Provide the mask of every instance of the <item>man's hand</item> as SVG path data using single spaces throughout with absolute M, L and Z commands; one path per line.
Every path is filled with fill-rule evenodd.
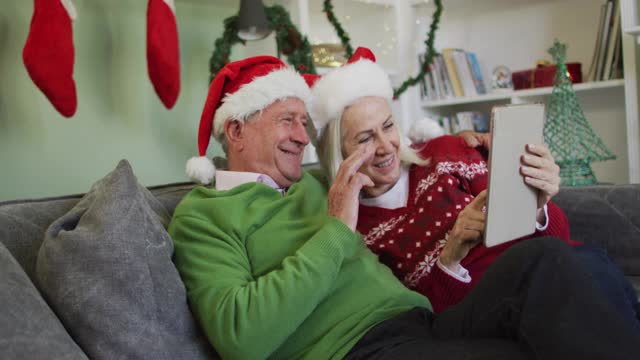
M 529 144 L 526 148 L 526 152 L 521 158 L 521 167 L 520 171 L 524 178 L 524 181 L 529 185 L 539 190 L 538 201 L 538 209 L 540 209 L 558 193 L 560 185 L 561 179 L 559 175 L 560 170 L 546 145 L 542 144 Z
M 474 148 L 480 146 L 487 150 L 491 149 L 490 148 L 490 133 L 479 133 L 469 130 L 464 130 L 457 133 L 457 135 L 463 138 L 468 146 Z
M 487 191 L 485 190 L 478 194 L 476 198 L 460 212 L 453 227 L 449 232 L 447 242 L 443 250 L 440 255 L 440 263 L 455 272 L 459 272 L 460 263 L 467 255 L 469 251 L 481 241 L 485 226 L 486 218 L 486 214 L 482 211 L 486 203 Z
M 352 231 L 355 231 L 358 219 L 359 201 L 359 195 L 362 188 L 366 186 L 374 186 L 373 181 L 367 176 L 358 171 L 362 164 L 371 159 L 374 155 L 376 149 L 372 146 L 366 146 L 352 154 L 346 159 L 341 164 L 333 184 L 329 190 L 328 197 L 328 213 L 344 222 Z

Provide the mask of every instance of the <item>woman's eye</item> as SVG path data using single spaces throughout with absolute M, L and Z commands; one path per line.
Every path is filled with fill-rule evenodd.
M 384 125 L 384 129 L 389 129 L 393 127 L 394 125 L 394 124 L 392 121 L 391 123 Z
M 371 138 L 372 137 L 368 137 L 360 139 L 359 138 L 358 143 L 361 144 L 368 142 Z

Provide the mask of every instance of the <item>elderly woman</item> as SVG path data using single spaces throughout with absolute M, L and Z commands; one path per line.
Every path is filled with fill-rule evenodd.
M 606 257 L 569 239 L 568 222 L 562 210 L 550 201 L 559 191 L 559 169 L 546 146 L 542 144 L 529 144 L 522 158 L 521 172 L 526 183 L 539 190 L 536 233 L 489 249 L 481 243 L 485 220 L 483 209 L 486 201 L 487 165 L 482 152 L 466 145 L 461 137 L 444 136 L 431 140 L 415 151 L 403 144 L 391 112 L 392 89 L 388 77 L 368 49 L 360 48 L 348 64 L 329 73 L 315 82 L 312 89 L 313 99 L 310 114 L 319 135 L 317 147 L 320 161 L 331 182 L 339 183 L 343 186 L 332 186 L 331 191 L 344 191 L 351 188 L 352 177 L 340 175 L 341 162 L 362 164 L 355 175 L 362 186 L 359 199 L 359 208 L 353 219 L 366 244 L 394 273 L 406 286 L 427 296 L 437 313 L 459 302 L 465 297 L 500 254 L 515 244 L 535 237 L 554 236 L 580 250 L 575 250 L 588 264 L 612 301 L 637 328 L 636 313 L 637 300 L 624 276 Z

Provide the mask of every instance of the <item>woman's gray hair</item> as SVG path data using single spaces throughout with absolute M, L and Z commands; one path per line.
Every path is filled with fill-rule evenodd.
M 333 183 L 341 164 L 344 159 L 342 149 L 343 135 L 341 129 L 341 123 L 342 115 L 349 105 L 341 113 L 339 118 L 331 119 L 327 124 L 325 128 L 322 132 L 317 144 L 316 149 L 320 164 L 327 178 L 329 185 Z M 416 151 L 409 146 L 409 140 L 400 134 L 399 157 L 402 163 L 409 164 L 427 165 L 430 161 L 421 158 Z M 399 127 L 395 129 L 399 132 Z

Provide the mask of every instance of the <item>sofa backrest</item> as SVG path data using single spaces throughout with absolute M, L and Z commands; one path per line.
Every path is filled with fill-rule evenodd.
M 622 267 L 626 275 L 640 277 L 640 185 L 624 185 L 563 188 L 554 200 L 567 214 L 573 239 L 606 247 L 612 259 Z M 6 246 L 31 278 L 34 273 L 37 254 L 44 237 L 44 232 L 51 223 L 71 209 L 81 198 L 82 194 L 62 197 L 4 202 L 0 203 L 0 241 Z M 171 215 L 179 202 L 195 185 L 191 183 L 180 183 L 153 187 L 149 188 Z
M 37 199 L 19 200 L 0 202 L 0 242 L 4 244 L 24 269 L 28 276 L 33 278 L 37 256 L 44 237 L 44 233 L 51 223 L 72 209 L 84 194 L 57 197 Z M 149 189 L 167 210 L 171 215 L 179 202 L 196 184 L 190 183 L 177 183 L 151 187 Z

